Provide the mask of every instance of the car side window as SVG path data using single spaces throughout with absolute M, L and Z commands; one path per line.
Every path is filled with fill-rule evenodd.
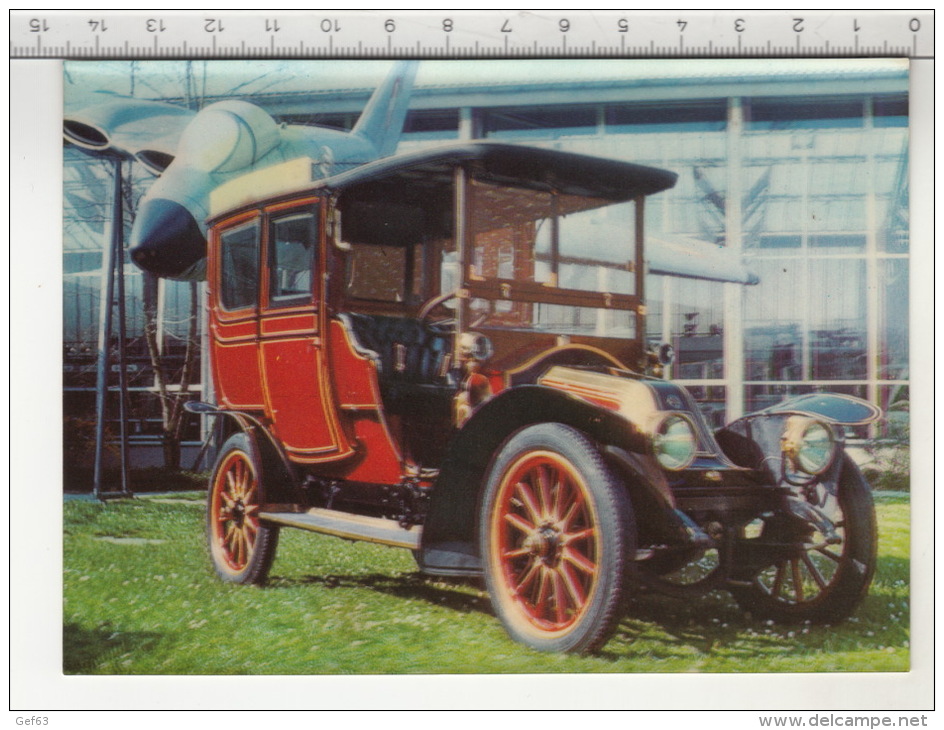
M 318 228 L 315 214 L 303 213 L 276 218 L 271 221 L 269 253 L 269 305 L 276 307 L 310 301 L 313 293 L 313 268 Z
M 220 254 L 221 258 L 220 275 L 220 302 L 227 311 L 253 306 L 257 303 L 259 277 L 259 264 L 260 228 L 257 222 L 251 223 L 223 232 L 220 237 Z

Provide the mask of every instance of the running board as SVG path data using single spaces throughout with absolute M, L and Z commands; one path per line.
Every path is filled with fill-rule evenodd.
M 313 508 L 304 513 L 286 512 L 262 512 L 258 515 L 261 519 L 278 524 L 353 540 L 365 541 L 414 550 L 419 550 L 422 531 L 419 527 L 405 529 L 395 520 L 371 517 L 319 508 Z

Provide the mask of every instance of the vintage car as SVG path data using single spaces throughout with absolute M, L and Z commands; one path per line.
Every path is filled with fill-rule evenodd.
M 218 415 L 219 454 L 209 485 L 207 528 L 212 562 L 223 581 L 264 583 L 275 555 L 280 527 L 292 527 L 411 550 L 423 573 L 483 577 L 496 614 L 514 639 L 540 650 L 586 652 L 602 646 L 624 613 L 627 596 L 642 585 L 687 598 L 724 588 L 753 616 L 788 622 L 835 622 L 849 615 L 867 592 L 876 563 L 876 526 L 869 486 L 844 450 L 845 427 L 873 421 L 880 413 L 868 403 L 842 395 L 805 394 L 711 432 L 690 393 L 660 376 L 670 354 L 649 352 L 645 339 L 643 211 L 646 197 L 674 186 L 675 173 L 628 163 L 518 145 L 472 142 L 390 157 L 321 178 L 315 160 L 299 159 L 234 179 L 211 193 L 208 262 L 209 320 L 215 405 L 193 404 L 194 412 Z

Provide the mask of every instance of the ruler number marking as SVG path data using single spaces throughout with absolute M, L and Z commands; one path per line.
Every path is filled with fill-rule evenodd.
M 886 55 L 890 52 L 905 55 L 918 56 L 917 34 L 925 32 L 924 15 L 910 17 L 902 12 L 893 29 L 887 29 L 887 37 L 870 40 L 864 46 L 859 43 L 859 35 L 866 31 L 858 16 L 846 17 L 842 24 L 850 22 L 855 42 L 844 47 L 840 41 L 831 44 L 830 39 L 822 40 L 817 29 L 816 40 L 806 34 L 806 18 L 787 15 L 780 20 L 778 38 L 774 42 L 779 52 L 794 55 L 808 55 L 824 48 L 827 54 L 834 48 L 842 55 L 858 55 L 862 52 Z M 602 51 L 606 54 L 645 53 L 646 37 L 640 38 L 639 45 L 629 46 L 626 40 L 630 31 L 629 17 L 618 16 L 607 21 L 608 30 L 603 34 L 615 32 L 621 34 L 621 44 L 610 44 L 601 37 L 586 38 L 578 20 L 576 26 L 572 16 L 544 20 L 554 24 L 561 40 L 538 46 L 540 41 L 535 42 L 533 57 L 543 56 L 552 46 L 567 54 L 576 51 L 592 49 L 592 53 Z M 24 24 L 21 19 L 17 32 L 22 39 L 30 38 L 29 42 L 13 48 L 13 56 L 53 57 L 64 51 L 66 58 L 78 51 L 69 50 L 68 40 L 65 46 L 56 46 L 49 33 L 59 33 L 64 30 L 44 17 L 27 17 Z M 81 16 L 74 18 L 80 28 L 83 21 L 95 39 L 94 51 L 83 46 L 82 55 L 119 55 L 124 42 L 124 55 L 137 47 L 133 34 L 130 43 L 125 37 L 125 27 L 120 23 L 116 26 L 112 14 L 97 17 Z M 218 53 L 227 55 L 237 49 L 229 46 L 230 41 L 235 42 L 247 30 L 242 26 L 230 28 L 229 16 L 200 17 L 196 11 L 192 20 L 193 24 L 200 23 L 203 32 L 215 38 L 211 47 L 201 48 L 201 55 Z M 730 52 L 752 55 L 760 50 L 763 39 L 755 37 L 757 32 L 763 32 L 752 16 L 733 17 L 733 12 L 726 20 L 728 27 L 737 34 L 739 40 L 724 47 Z M 131 26 L 138 35 L 138 39 L 164 37 L 166 42 L 173 22 L 161 17 L 139 17 Z M 281 18 L 257 16 L 255 28 L 271 36 L 267 49 L 258 49 L 263 55 L 278 54 L 287 50 L 272 39 L 272 33 L 281 36 Z M 374 21 L 381 23 L 388 38 L 385 50 L 380 43 L 371 51 L 360 49 L 369 56 L 382 56 L 393 52 L 392 35 L 401 35 L 399 25 L 402 18 L 395 16 L 385 18 L 381 16 Z M 509 52 L 510 34 L 523 30 L 519 21 L 513 26 L 511 16 L 502 19 L 500 15 L 491 22 L 497 24 L 501 21 L 499 29 L 492 25 L 492 33 L 499 32 L 493 40 L 504 37 L 505 51 Z M 450 35 L 459 31 L 455 18 L 439 16 L 440 32 L 440 44 L 444 41 L 446 54 L 450 53 Z M 339 18 L 322 17 L 314 19 L 317 28 L 323 33 L 331 35 L 340 31 Z M 662 50 L 674 47 L 681 51 L 685 49 L 686 43 L 684 36 L 691 21 L 677 17 L 678 45 L 670 43 Z M 161 54 L 170 57 L 186 57 L 188 53 L 185 40 L 182 48 L 172 42 L 170 47 L 161 49 Z M 748 19 L 752 22 L 751 37 L 756 39 L 742 45 L 741 38 L 746 33 Z M 530 49 L 514 47 L 515 55 L 532 56 Z M 722 46 L 715 47 L 709 39 L 706 53 L 713 56 Z M 865 24 L 871 24 L 869 34 L 875 31 L 874 17 L 866 13 Z M 157 55 L 157 49 L 151 50 L 151 40 L 140 47 L 147 50 L 147 55 Z M 304 56 L 308 50 L 315 55 L 324 55 L 324 50 L 305 49 L 300 52 Z M 216 36 L 227 31 L 226 40 L 216 44 Z M 458 48 L 459 55 L 468 55 L 472 48 Z M 433 56 L 443 53 L 442 49 L 429 49 Z M 424 56 L 421 42 L 417 47 L 417 53 Z M 794 35 L 795 44 L 788 41 L 790 32 Z M 31 39 L 42 36 L 39 46 Z M 526 21 L 524 28 L 526 33 L 532 29 Z M 697 25 L 693 33 L 699 34 L 702 27 Z M 437 21 L 434 15 L 430 20 L 434 28 Z M 487 53 L 498 52 L 497 45 Z M 907 32 L 913 36 L 908 43 Z M 638 29 L 633 25 L 634 38 Z M 688 45 L 695 41 L 690 36 Z M 106 40 L 100 42 L 102 34 Z M 812 42 L 812 46 L 802 45 Z M 670 16 L 666 20 L 671 23 Z

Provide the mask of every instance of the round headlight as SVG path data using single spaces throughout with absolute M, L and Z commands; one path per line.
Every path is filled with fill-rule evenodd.
M 697 441 L 694 426 L 687 416 L 676 413 L 671 413 L 664 417 L 656 426 L 653 432 L 653 447 L 656 458 L 662 467 L 669 470 L 680 470 L 689 466 L 694 459 Z
M 820 475 L 831 465 L 835 452 L 836 441 L 832 429 L 827 425 L 817 420 L 798 416 L 793 416 L 788 419 L 783 438 L 783 450 L 796 469 L 812 476 Z

